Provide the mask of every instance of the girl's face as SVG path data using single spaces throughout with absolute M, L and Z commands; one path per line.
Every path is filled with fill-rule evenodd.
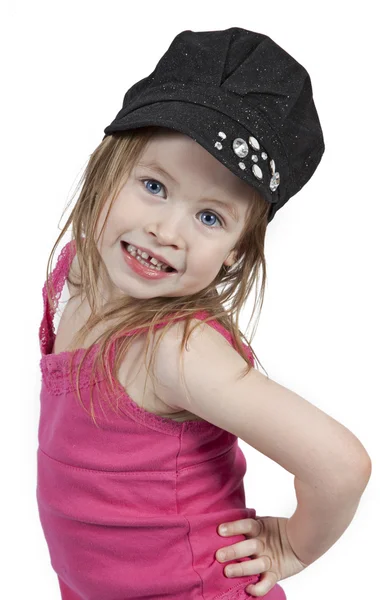
M 136 298 L 146 299 L 161 296 L 174 297 L 193 294 L 205 288 L 214 280 L 222 265 L 231 266 L 236 258 L 233 249 L 245 224 L 245 217 L 252 195 L 252 188 L 231 172 L 200 145 L 191 138 L 176 131 L 157 133 L 150 141 L 140 159 L 133 169 L 127 182 L 116 197 L 97 247 L 106 266 L 110 281 L 102 284 L 103 298 L 116 298 L 127 295 Z M 160 278 L 147 278 L 136 272 L 126 260 L 122 242 L 126 242 L 160 256 L 177 270 Z M 100 233 L 110 202 L 108 198 L 100 215 L 96 235 Z M 229 205 L 235 216 L 229 212 Z

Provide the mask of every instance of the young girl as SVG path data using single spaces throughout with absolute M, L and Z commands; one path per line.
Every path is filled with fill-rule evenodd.
M 304 68 L 266 35 L 238 28 L 221 31 L 179 33 L 152 73 L 127 90 L 122 108 L 88 162 L 80 195 L 49 257 L 49 261 L 71 223 L 73 236 L 63 249 L 43 288 L 44 314 L 40 329 L 42 383 L 39 434 L 37 498 L 41 522 L 63 600 L 135 600 L 139 599 L 238 600 L 254 596 L 282 600 L 286 597 L 278 582 L 300 572 L 328 550 L 350 524 L 370 475 L 371 461 L 361 443 L 349 430 L 296 394 L 259 373 L 251 347 L 239 329 L 239 315 L 262 271 L 261 308 L 266 274 L 263 248 L 267 226 L 277 211 L 311 178 L 324 152 L 323 136 L 312 96 L 310 79 Z M 293 517 L 257 517 L 255 509 L 246 507 L 243 481 L 246 465 L 238 437 L 293 473 L 298 505 Z M 54 316 L 65 282 L 70 296 L 55 334 Z M 223 543 L 221 525 L 227 524 L 228 543 Z

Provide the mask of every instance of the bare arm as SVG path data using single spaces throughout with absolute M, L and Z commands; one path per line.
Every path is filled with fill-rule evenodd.
M 304 564 L 309 565 L 325 553 L 341 536 L 350 524 L 356 513 L 363 492 L 370 477 L 370 467 L 368 473 L 359 480 L 356 487 L 338 490 L 314 487 L 295 478 L 294 482 L 297 499 L 297 506 L 294 513 L 287 523 L 287 533 L 290 544 L 295 554 Z
M 243 378 L 239 378 L 246 364 L 242 358 L 220 333 L 205 323 L 191 335 L 183 356 L 183 368 L 186 391 L 180 376 L 181 366 L 179 358 L 183 322 L 171 328 L 159 344 L 155 371 L 158 381 L 153 383 L 155 394 L 172 407 L 187 410 L 214 424 L 234 434 L 265 455 L 276 462 L 303 482 L 320 489 L 338 490 L 356 487 L 358 481 L 365 479 L 370 460 L 366 450 L 356 436 L 343 425 L 296 393 L 268 378 L 254 368 Z
M 266 377 L 256 370 L 252 370 L 243 378 L 238 379 L 246 364 L 220 333 L 206 324 L 192 334 L 184 354 L 183 365 L 187 395 L 180 377 L 179 349 L 182 332 L 181 323 L 163 338 L 157 353 L 156 373 L 158 380 L 154 391 L 169 405 L 187 410 L 234 434 L 293 474 L 298 505 L 294 514 L 288 521 L 289 540 L 295 553 L 303 563 L 309 564 L 327 551 L 339 538 L 351 522 L 371 473 L 371 461 L 365 449 L 356 436 L 340 423 L 294 392 Z

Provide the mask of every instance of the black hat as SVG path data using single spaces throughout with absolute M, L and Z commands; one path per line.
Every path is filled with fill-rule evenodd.
M 316 170 L 325 149 L 323 135 L 313 98 L 310 77 L 304 67 L 266 35 L 235 27 L 226 30 L 194 32 L 188 29 L 177 35 L 151 74 L 133 85 L 125 94 L 122 108 L 110 125 L 103 130 L 105 134 L 149 126 L 161 126 L 176 130 L 191 137 L 236 175 L 258 190 L 271 205 L 269 222 L 280 208 L 306 184 Z

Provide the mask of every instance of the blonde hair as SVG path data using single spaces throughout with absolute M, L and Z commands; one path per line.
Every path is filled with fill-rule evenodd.
M 158 297 L 143 299 L 127 297 L 114 300 L 101 307 L 97 301 L 97 283 L 101 270 L 107 271 L 96 245 L 95 236 L 99 216 L 107 200 L 112 195 L 108 211 L 103 226 L 103 230 L 113 203 L 152 136 L 166 128 L 156 127 L 145 127 L 116 133 L 105 137 L 90 157 L 77 188 L 83 185 L 76 203 L 50 253 L 46 273 L 46 286 L 49 305 L 54 306 L 54 291 L 50 275 L 55 251 L 68 228 L 72 223 L 72 238 L 75 242 L 78 262 L 80 269 L 80 283 L 76 284 L 69 279 L 70 284 L 77 288 L 82 300 L 87 299 L 91 310 L 90 316 L 85 324 L 76 334 L 71 346 L 79 348 L 89 331 L 100 323 L 105 326 L 105 330 L 85 352 L 78 369 L 76 387 L 79 400 L 83 408 L 79 385 L 80 369 L 94 343 L 99 344 L 92 370 L 92 376 L 99 367 L 106 380 L 107 390 L 114 394 L 116 375 L 127 351 L 137 336 L 148 330 L 144 352 L 145 359 L 156 326 L 167 321 L 156 344 L 175 321 L 184 317 L 184 330 L 181 345 L 181 357 L 190 334 L 196 327 L 214 318 L 223 325 L 231 335 L 236 349 L 248 365 L 243 376 L 253 367 L 243 348 L 241 337 L 250 345 L 254 331 L 249 342 L 240 331 L 238 325 L 240 314 L 262 269 L 262 281 L 258 294 L 256 285 L 255 299 L 249 323 L 252 319 L 259 302 L 259 316 L 263 304 L 266 280 L 266 265 L 264 253 L 264 245 L 270 204 L 252 187 L 252 201 L 248 209 L 244 228 L 235 246 L 236 262 L 230 269 L 223 265 L 214 280 L 204 289 L 194 294 L 180 297 Z M 190 332 L 190 322 L 194 314 L 200 310 L 209 312 L 210 316 L 196 324 Z M 115 342 L 115 362 L 110 372 L 109 356 L 111 348 Z M 91 417 L 97 426 L 93 408 L 92 389 L 91 385 Z M 148 373 L 156 351 L 157 345 L 147 368 Z M 132 330 L 138 331 L 126 336 Z M 111 399 L 110 406 L 115 410 Z

